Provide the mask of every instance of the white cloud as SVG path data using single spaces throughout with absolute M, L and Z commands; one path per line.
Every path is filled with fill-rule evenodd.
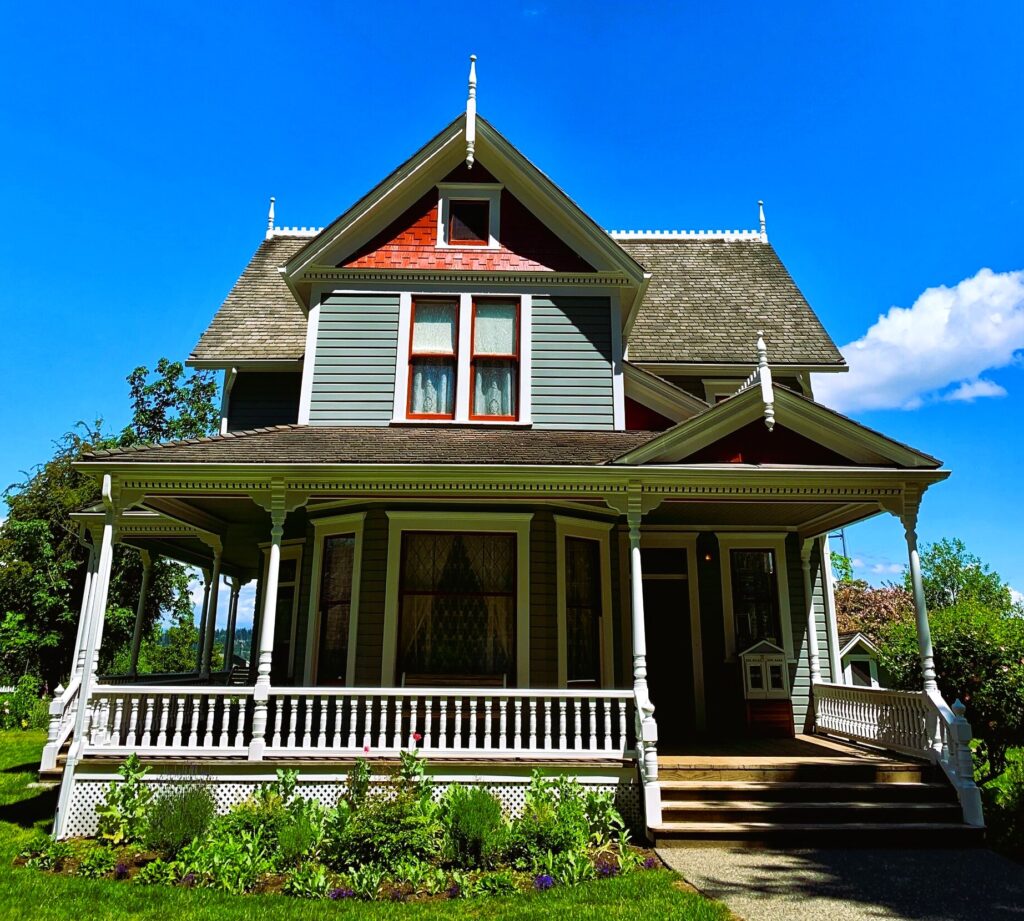
M 1014 589 L 1011 585 L 1010 590 L 1012 602 L 1016 605 L 1024 605 L 1024 593 Z
M 244 627 L 251 628 L 253 624 L 255 604 L 256 586 L 255 580 L 243 586 L 239 593 L 238 609 L 236 623 L 236 627 Z
M 898 563 L 889 563 L 875 563 L 870 568 L 870 572 L 875 575 L 894 575 L 903 572 L 903 565 Z
M 1024 271 L 997 273 L 987 268 L 951 287 L 942 286 L 926 289 L 910 308 L 892 307 L 869 328 L 865 335 L 841 348 L 851 368 L 847 374 L 818 375 L 815 380 L 816 399 L 841 411 L 902 408 L 913 409 L 934 401 L 962 401 L 1005 396 L 1005 388 L 983 376 L 985 372 L 1012 364 L 1024 346 Z

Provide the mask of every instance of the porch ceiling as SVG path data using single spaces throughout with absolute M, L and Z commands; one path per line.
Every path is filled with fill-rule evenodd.
M 669 499 L 643 517 L 646 526 L 684 527 L 699 530 L 743 528 L 770 530 L 783 529 L 794 530 L 806 536 L 812 536 L 871 517 L 880 512 L 878 502 L 846 502 L 758 501 L 707 502 Z

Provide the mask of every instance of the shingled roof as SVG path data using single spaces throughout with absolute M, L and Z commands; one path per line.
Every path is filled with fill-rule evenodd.
M 619 244 L 653 276 L 628 340 L 630 362 L 714 363 L 750 365 L 759 331 L 763 330 L 773 365 L 843 365 L 844 360 L 771 245 L 757 240 L 711 240 L 707 239 L 622 240 Z
M 844 365 L 841 355 L 772 247 L 757 240 L 685 239 L 623 240 L 618 244 L 653 276 L 628 340 L 630 360 L 635 363 L 691 363 L 750 364 L 758 331 L 764 331 L 773 365 Z M 190 363 L 226 364 L 236 361 L 298 360 L 304 355 L 306 318 L 277 270 L 311 240 L 309 236 L 276 235 L 262 242 L 190 356 Z
M 306 322 L 305 314 L 286 285 L 278 269 L 311 239 L 307 236 L 276 235 L 262 242 L 189 357 L 189 362 L 228 362 L 240 360 L 297 360 L 302 358 L 305 348 Z
M 491 429 L 452 425 L 438 426 L 427 425 L 392 427 L 286 425 L 200 439 L 86 454 L 82 460 L 156 464 L 206 463 L 213 464 L 461 464 L 593 466 L 603 464 L 653 438 L 656 431 L 594 431 Z

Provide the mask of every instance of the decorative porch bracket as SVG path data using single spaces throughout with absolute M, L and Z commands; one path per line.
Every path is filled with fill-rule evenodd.
M 257 761 L 263 759 L 266 748 L 266 734 L 271 683 L 270 679 L 275 628 L 281 551 L 285 522 L 287 513 L 307 504 L 308 494 L 285 490 L 283 479 L 274 479 L 270 489 L 251 493 L 252 500 L 269 512 L 271 517 L 271 541 L 268 558 L 266 583 L 263 590 L 263 612 L 260 620 L 258 669 L 253 696 L 253 716 L 252 733 L 248 751 L 249 760 Z

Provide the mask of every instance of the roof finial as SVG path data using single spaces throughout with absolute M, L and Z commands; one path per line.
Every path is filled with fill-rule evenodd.
M 472 168 L 475 157 L 476 102 L 477 79 L 476 74 L 476 55 L 472 54 L 470 58 L 470 67 L 468 87 L 468 95 L 466 111 L 466 163 L 468 168 Z
M 275 206 L 275 198 L 271 196 L 269 203 L 268 215 L 267 220 L 266 239 L 272 238 L 274 234 Z
M 768 362 L 768 353 L 763 332 L 759 330 L 757 343 L 758 365 L 756 375 L 759 379 L 764 407 L 764 417 L 766 426 L 769 431 L 773 430 L 775 422 L 774 397 L 773 384 L 771 372 Z
M 764 204 L 763 200 L 758 200 L 759 212 L 759 223 L 761 242 L 767 243 L 768 239 L 766 227 L 766 221 L 764 209 Z

